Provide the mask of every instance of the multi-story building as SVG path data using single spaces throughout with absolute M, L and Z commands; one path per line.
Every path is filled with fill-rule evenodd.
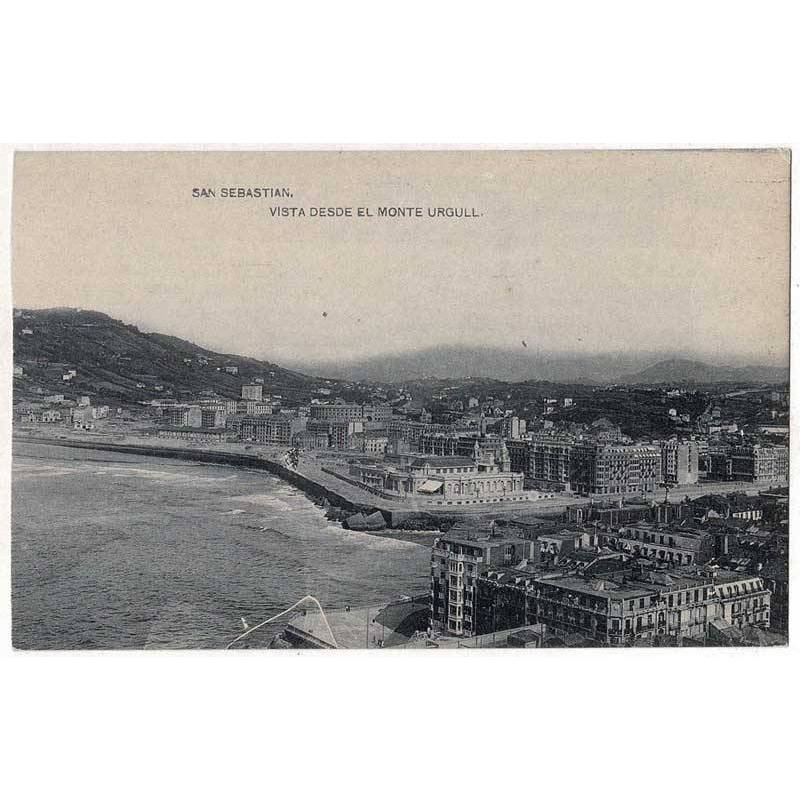
M 679 441 L 674 439 L 660 442 L 661 460 L 661 476 L 663 482 L 678 485 L 697 484 L 699 475 L 699 449 L 697 443 L 693 441 Z
M 532 480 L 559 489 L 571 489 L 572 471 L 572 454 L 575 443 L 568 439 L 564 439 L 546 435 L 533 435 L 528 447 L 528 469 L 526 473 Z
M 239 436 L 242 441 L 250 441 L 262 444 L 284 445 L 288 446 L 292 444 L 293 436 L 305 428 L 306 418 L 292 417 L 286 414 L 275 414 L 259 416 L 243 416 L 238 424 L 239 428 Z
M 513 444 L 516 464 L 527 464 L 526 476 L 534 482 L 556 489 L 570 490 L 593 495 L 637 495 L 654 493 L 661 481 L 661 452 L 657 446 L 645 444 L 605 444 L 543 434 L 530 436 L 529 442 Z
M 324 430 L 320 430 L 310 427 L 305 430 L 299 432 L 294 435 L 292 441 L 293 445 L 302 449 L 308 450 L 327 449 L 330 445 L 330 438 L 327 426 Z
M 351 403 L 320 403 L 311 405 L 310 413 L 313 419 L 329 421 L 339 421 L 364 420 L 371 423 L 387 424 L 392 416 L 392 407 L 387 405 L 367 405 Z
M 709 449 L 703 458 L 706 475 L 709 479 L 717 481 L 728 481 L 734 479 L 733 462 L 732 456 L 727 447 L 714 447 Z
M 527 476 L 530 474 L 530 442 L 522 439 L 511 439 L 506 441 L 507 450 L 509 454 L 511 467 L 512 471 L 521 472 Z
M 431 626 L 435 629 L 457 636 L 470 636 L 476 632 L 476 586 L 479 573 L 490 565 L 513 566 L 532 557 L 534 543 L 514 535 L 504 535 L 491 527 L 479 528 L 459 523 L 443 536 L 435 539 L 431 559 Z
M 243 384 L 241 388 L 241 398 L 245 400 L 262 401 L 263 386 L 260 384 L 251 383 L 253 384 Z
M 472 457 L 462 456 L 427 456 L 411 457 L 396 467 L 392 462 L 378 466 L 371 464 L 354 463 L 349 466 L 349 477 L 388 496 L 404 499 L 410 496 L 441 505 L 469 505 L 535 499 L 523 489 L 524 476 L 520 473 L 511 472 L 508 455 L 503 444 L 499 461 L 492 449 L 482 449 L 476 442 Z
M 312 416 L 307 422 L 306 430 L 315 436 L 327 436 L 327 447 L 338 450 L 352 450 L 356 443 L 356 439 L 364 433 L 365 422 L 363 418 L 348 419 L 317 419 Z
M 509 439 L 519 439 L 526 433 L 527 425 L 525 420 L 515 416 L 508 416 L 503 419 L 502 428 L 502 435 Z
M 741 628 L 747 625 L 755 625 L 761 627 L 769 627 L 771 615 L 771 595 L 769 589 L 765 586 L 763 578 L 727 570 L 720 570 L 713 573 L 719 610 L 718 618 L 736 628 Z
M 578 634 L 604 645 L 624 645 L 638 639 L 653 639 L 657 637 L 706 639 L 710 623 L 719 622 L 738 628 L 749 625 L 767 628 L 770 623 L 770 595 L 761 578 L 711 569 L 696 571 L 649 571 L 627 567 L 618 571 L 597 576 L 572 574 L 534 576 L 525 581 L 526 624 L 545 624 L 548 633 L 557 635 Z M 477 631 L 492 629 L 494 610 L 481 604 L 473 623 Z M 489 576 L 482 576 L 479 581 L 489 580 Z M 505 591 L 519 591 L 515 586 Z M 499 590 L 495 584 L 495 598 Z
M 661 457 L 659 449 L 652 445 L 641 445 L 597 444 L 580 442 L 572 449 L 571 482 L 573 489 L 578 492 L 593 495 L 641 495 L 655 492 L 661 480 Z
M 388 437 L 374 432 L 366 432 L 361 440 L 362 452 L 376 455 L 380 454 L 385 454 L 388 444 Z
M 784 483 L 788 480 L 789 460 L 789 451 L 786 445 L 765 445 L 755 444 L 734 447 L 731 452 L 733 479 L 766 484 Z
M 597 531 L 598 544 L 630 555 L 637 558 L 644 558 L 677 566 L 688 565 L 702 565 L 712 559 L 715 553 L 715 538 L 713 533 L 680 527 L 652 525 L 645 523 L 637 524 Z
M 236 401 L 235 412 L 252 416 L 255 415 L 272 414 L 274 409 L 272 404 L 263 400 L 255 400 L 250 399 Z
M 211 429 L 223 427 L 225 426 L 226 414 L 218 408 L 205 407 L 201 407 L 201 427 L 205 429 Z
M 161 411 L 163 423 L 172 427 L 187 427 L 198 428 L 202 426 L 202 412 L 200 406 L 191 405 L 173 405 L 162 407 Z
M 759 576 L 764 582 L 765 586 L 770 592 L 770 627 L 779 633 L 789 636 L 789 588 L 788 559 L 775 559 L 765 566 Z
M 444 456 L 458 455 L 459 436 L 454 433 L 448 433 L 436 432 L 434 433 L 419 433 L 415 441 L 414 451 L 419 453 Z M 410 440 L 408 444 L 413 444 Z
M 217 444 L 225 441 L 225 431 L 218 429 L 176 428 L 158 430 L 158 437 L 163 438 L 174 439 L 209 444 Z

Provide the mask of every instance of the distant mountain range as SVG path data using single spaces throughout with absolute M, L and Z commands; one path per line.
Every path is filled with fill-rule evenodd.
M 638 372 L 622 376 L 619 382 L 656 384 L 667 383 L 711 383 L 715 382 L 750 383 L 776 383 L 789 381 L 789 369 L 785 368 L 757 365 L 738 367 L 710 365 L 702 362 L 684 359 L 669 359 L 660 361 Z
M 14 364 L 24 367 L 24 376 L 15 378 L 15 391 L 27 392 L 39 387 L 54 393 L 70 386 L 71 391 L 130 401 L 147 400 L 163 392 L 164 397 L 196 396 L 203 391 L 230 397 L 239 397 L 242 382 L 258 378 L 264 381 L 264 392 L 307 400 L 309 393 L 331 379 L 330 390 L 337 392 L 336 382 L 358 381 L 381 384 L 406 382 L 432 378 L 456 381 L 481 378 L 510 382 L 541 381 L 577 384 L 632 383 L 709 383 L 726 381 L 745 383 L 780 383 L 788 380 L 788 369 L 765 366 L 730 367 L 677 358 L 657 360 L 652 354 L 580 356 L 574 355 L 547 356 L 520 345 L 519 351 L 494 348 L 436 347 L 421 351 L 383 356 L 347 364 L 311 363 L 289 369 L 266 360 L 214 352 L 182 339 L 158 333 L 147 333 L 97 311 L 59 308 L 14 311 Z M 64 382 L 61 375 L 71 368 L 78 373 L 70 382 Z M 225 368 L 237 368 L 232 375 Z
M 292 365 L 300 371 L 331 376 L 344 380 L 359 380 L 380 383 L 395 383 L 437 378 L 441 379 L 488 378 L 510 382 L 543 381 L 580 384 L 635 383 L 710 383 L 723 381 L 768 383 L 788 381 L 788 369 L 757 365 L 739 367 L 715 366 L 700 361 L 674 358 L 664 359 L 663 355 L 652 354 L 544 355 L 521 345 L 519 349 L 479 348 L 456 346 L 439 346 L 418 351 L 382 356 L 341 364 L 321 362 L 299 363 Z

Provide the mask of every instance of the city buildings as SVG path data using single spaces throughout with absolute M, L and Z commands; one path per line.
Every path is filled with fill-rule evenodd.
M 658 447 L 650 445 L 603 445 L 587 443 L 579 443 L 573 451 L 571 483 L 576 492 L 592 495 L 634 495 L 653 494 L 661 481 L 661 457 Z
M 524 475 L 511 471 L 508 455 L 502 446 L 499 462 L 492 448 L 483 450 L 476 441 L 473 456 L 414 456 L 381 464 L 355 463 L 349 466 L 348 475 L 352 480 L 392 498 L 410 498 L 438 505 L 468 505 L 537 499 L 542 495 L 524 492 Z
M 201 407 L 201 427 L 205 429 L 211 429 L 220 428 L 225 426 L 226 415 L 225 412 L 215 407 Z
M 312 412 L 311 418 L 307 420 L 305 428 L 308 435 L 302 439 L 305 447 L 310 447 L 313 442 L 326 442 L 322 447 L 338 450 L 348 450 L 356 448 L 356 441 L 359 436 L 362 440 L 365 427 L 365 420 L 361 417 L 350 419 L 322 419 L 314 417 Z
M 307 419 L 300 417 L 293 417 L 286 414 L 272 414 L 274 415 L 250 416 L 244 416 L 238 422 L 238 431 L 240 440 L 263 444 L 282 445 L 288 446 L 292 444 L 293 436 L 305 428 Z
M 163 424 L 173 427 L 187 427 L 198 428 L 202 426 L 202 412 L 200 406 L 180 405 L 163 406 L 161 410 Z
M 158 434 L 159 438 L 174 439 L 198 443 L 211 444 L 218 444 L 226 441 L 226 434 L 224 429 L 220 429 L 212 430 L 208 429 L 186 428 L 171 428 L 169 429 L 159 429 Z
M 784 445 L 769 445 L 754 444 L 737 446 L 731 449 L 732 474 L 733 480 L 743 480 L 766 484 L 782 483 L 788 481 L 789 459 L 789 448 Z
M 770 622 L 770 593 L 761 578 L 713 568 L 665 571 L 627 565 L 611 571 L 605 566 L 600 574 L 573 574 L 551 575 L 517 573 L 513 582 L 503 582 L 502 570 L 487 571 L 477 579 L 479 597 L 491 597 L 492 603 L 478 603 L 473 628 L 481 633 L 497 629 L 498 607 L 516 609 L 511 618 L 513 624 L 527 625 L 542 624 L 550 635 L 580 636 L 585 642 L 611 646 L 629 645 L 639 640 L 652 643 L 692 639 L 699 643 L 707 641 L 712 625 L 742 629 L 749 625 L 768 629 Z M 439 563 L 442 555 L 434 553 Z
M 392 417 L 392 408 L 387 405 L 369 405 L 353 403 L 316 403 L 311 406 L 310 412 L 312 419 L 327 421 L 342 421 L 363 420 L 368 423 L 374 423 L 376 427 L 385 427 Z
M 699 447 L 695 441 L 680 441 L 673 439 L 660 442 L 661 458 L 661 478 L 663 482 L 678 485 L 688 485 L 697 483 L 699 479 Z
M 546 434 L 533 434 L 527 441 L 513 444 L 515 464 L 526 466 L 525 475 L 535 483 L 558 490 L 567 490 L 589 495 L 643 495 L 655 492 L 662 480 L 662 453 L 656 445 L 638 444 L 603 443 L 592 439 L 587 440 L 553 436 Z
M 661 562 L 676 566 L 704 564 L 714 556 L 714 535 L 706 531 L 694 530 L 676 526 L 660 526 L 643 522 L 636 524 L 605 530 L 597 528 L 598 545 L 625 553 L 635 558 L 647 558 L 655 562 Z
M 478 577 L 481 571 L 492 565 L 512 566 L 533 557 L 533 543 L 518 536 L 501 533 L 492 527 L 477 528 L 466 525 L 456 525 L 446 534 L 437 539 L 432 549 L 431 564 L 431 627 L 458 636 L 468 636 L 476 633 L 476 589 Z

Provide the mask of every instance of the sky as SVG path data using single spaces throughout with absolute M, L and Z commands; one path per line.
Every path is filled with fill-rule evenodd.
M 789 157 L 786 151 L 508 151 L 182 152 L 42 152 L 16 153 L 12 205 L 12 277 L 15 306 L 30 308 L 65 306 L 99 310 L 146 330 L 174 334 L 215 350 L 289 362 L 339 362 L 442 345 L 517 347 L 522 339 L 539 353 L 665 352 L 705 357 L 715 363 L 788 363 L 789 243 Z M 222 187 L 286 188 L 292 198 L 222 198 Z M 422 217 L 381 218 L 379 206 L 422 208 Z M 476 217 L 428 217 L 428 208 L 467 208 Z M 353 217 L 311 217 L 311 208 L 351 207 Z M 303 207 L 305 217 L 272 217 L 271 207 Z M 193 189 L 214 188 L 217 197 L 193 197 Z M 374 216 L 357 217 L 357 208 L 369 209 Z

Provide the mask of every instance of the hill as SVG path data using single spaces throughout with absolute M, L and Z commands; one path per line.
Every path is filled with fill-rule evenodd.
M 210 392 L 232 398 L 239 397 L 242 383 L 257 377 L 263 379 L 265 393 L 279 394 L 286 398 L 305 397 L 324 381 L 257 359 L 213 352 L 181 339 L 157 333 L 147 333 L 97 311 L 58 308 L 30 310 L 15 309 L 13 330 L 14 364 L 24 368 L 25 377 L 15 379 L 15 393 L 26 394 L 40 387 L 51 393 L 68 391 L 123 402 L 134 402 L 160 396 L 176 398 Z M 70 369 L 76 370 L 77 376 L 67 383 L 61 378 Z
M 699 384 L 725 382 L 740 383 L 777 383 L 789 381 L 789 369 L 758 365 L 741 367 L 715 366 L 699 361 L 684 359 L 669 359 L 657 362 L 636 373 L 623 375 L 619 382 L 628 383 L 655 384 L 668 383 L 672 384 L 691 383 Z
M 458 346 L 438 346 L 416 351 L 385 355 L 341 364 L 313 362 L 293 365 L 297 368 L 317 374 L 327 374 L 343 380 L 361 380 L 382 383 L 395 383 L 437 378 L 442 379 L 482 378 L 511 382 L 534 381 L 592 384 L 609 382 L 625 372 L 635 372 L 653 361 L 653 355 L 625 355 L 613 354 L 585 356 L 573 355 L 543 354 L 520 342 L 519 349 Z
M 460 346 L 442 346 L 371 358 L 342 364 L 310 363 L 293 365 L 307 373 L 332 375 L 341 380 L 360 380 L 381 383 L 399 383 L 439 379 L 444 381 L 477 378 L 515 383 L 532 381 L 584 385 L 618 383 L 713 383 L 717 382 L 768 383 L 788 381 L 788 370 L 769 366 L 721 367 L 683 358 L 664 358 L 652 353 L 606 354 L 581 355 L 543 353 L 521 342 L 518 348 L 491 348 Z

